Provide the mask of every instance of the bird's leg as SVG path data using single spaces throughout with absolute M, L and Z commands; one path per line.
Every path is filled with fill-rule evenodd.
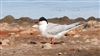
M 50 38 L 50 43 L 54 45 L 55 40 L 52 36 L 52 38 Z

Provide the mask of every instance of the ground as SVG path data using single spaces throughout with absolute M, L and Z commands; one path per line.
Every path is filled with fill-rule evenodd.
M 59 39 L 56 39 L 55 43 L 53 44 L 55 45 L 52 45 L 48 43 L 50 39 L 46 39 L 45 37 L 42 37 L 38 31 L 35 31 L 36 29 L 34 31 L 30 31 L 34 29 L 23 31 L 17 31 L 17 29 L 14 33 L 14 31 L 0 31 L 0 43 L 1 41 L 0 48 L 0 55 L 3 56 L 100 56 L 100 27 L 90 27 L 92 28 L 88 28 L 73 30 L 73 32 L 66 33 L 68 34 L 66 36 Z M 45 46 L 46 44 L 46 48 Z

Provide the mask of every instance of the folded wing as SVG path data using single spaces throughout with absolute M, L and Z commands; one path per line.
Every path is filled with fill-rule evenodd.
M 61 32 L 62 34 L 62 32 L 70 30 L 75 27 L 79 25 L 81 23 L 78 22 L 76 23 L 75 23 L 68 25 L 64 25 L 54 24 L 52 23 L 48 24 L 47 33 L 49 34 L 56 35 L 60 35 Z

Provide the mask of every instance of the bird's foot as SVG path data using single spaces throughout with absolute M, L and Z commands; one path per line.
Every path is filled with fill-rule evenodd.
M 50 44 L 54 45 L 55 43 L 55 39 L 54 38 L 50 38 Z

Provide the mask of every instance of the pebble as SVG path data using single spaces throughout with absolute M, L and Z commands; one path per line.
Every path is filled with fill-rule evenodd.
M 58 55 L 62 55 L 61 51 L 60 53 L 59 51 Z
M 51 49 L 52 48 L 52 44 L 48 43 L 46 43 L 42 45 L 42 48 L 47 49 Z
M 9 41 L 10 40 L 6 39 L 1 41 L 2 43 L 2 45 L 8 45 Z

